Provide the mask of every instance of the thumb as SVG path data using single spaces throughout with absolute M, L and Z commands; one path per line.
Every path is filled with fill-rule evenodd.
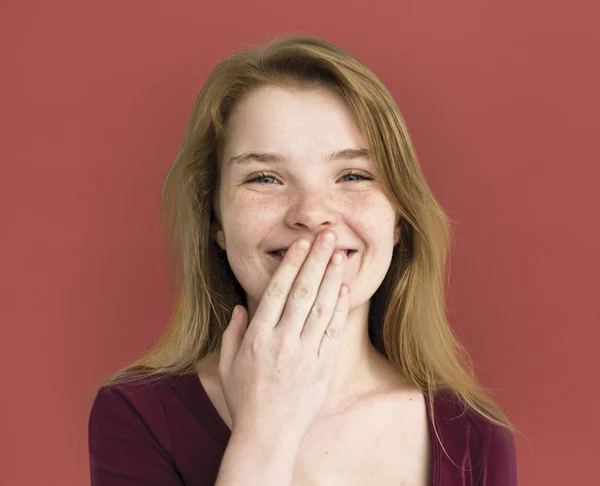
M 243 306 L 235 305 L 233 312 L 232 317 L 227 327 L 222 336 L 222 341 L 220 355 L 219 370 L 227 372 L 233 363 L 238 353 L 247 329 L 247 312 Z

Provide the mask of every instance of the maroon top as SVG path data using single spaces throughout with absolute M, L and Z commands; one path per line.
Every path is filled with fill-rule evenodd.
M 93 404 L 89 419 L 89 453 L 91 477 L 91 486 L 210 486 L 214 485 L 231 432 L 210 400 L 197 374 L 193 373 L 185 376 L 164 378 L 160 382 L 120 384 L 101 388 Z M 506 429 L 494 425 L 472 412 L 461 415 L 462 410 L 450 392 L 437 392 L 433 399 L 436 425 L 447 452 L 462 471 L 450 461 L 440 446 L 427 413 L 431 446 L 431 486 L 518 486 L 515 446 L 513 436 Z M 427 406 L 430 399 L 425 395 Z

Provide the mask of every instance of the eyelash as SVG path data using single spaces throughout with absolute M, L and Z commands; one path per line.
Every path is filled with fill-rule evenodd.
M 266 177 L 270 177 L 276 179 L 277 177 L 276 175 L 269 173 L 264 172 L 257 175 L 251 179 L 247 180 L 246 183 L 257 183 L 261 185 L 271 185 L 263 182 L 258 182 L 258 180 Z M 353 176 L 357 176 L 364 180 L 372 180 L 374 179 L 364 172 L 356 171 L 350 171 L 341 177 Z M 354 182 L 360 182 L 358 181 L 351 181 Z

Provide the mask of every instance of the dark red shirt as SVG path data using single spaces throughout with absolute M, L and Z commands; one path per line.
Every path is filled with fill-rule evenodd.
M 231 433 L 207 395 L 196 373 L 184 376 L 163 378 L 160 382 L 123 384 L 102 388 L 95 399 L 89 417 L 89 450 L 91 486 L 213 486 Z M 455 464 L 443 452 L 429 420 L 429 432 L 432 451 L 431 458 L 432 486 L 518 486 L 514 438 L 506 429 L 492 424 L 473 412 L 464 413 L 451 393 L 444 391 L 435 394 L 433 401 L 437 429 L 446 450 Z M 424 395 L 428 406 L 430 399 Z

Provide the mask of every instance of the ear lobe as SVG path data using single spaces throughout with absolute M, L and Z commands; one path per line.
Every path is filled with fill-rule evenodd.
M 222 250 L 226 251 L 226 244 L 224 234 L 224 232 L 220 229 L 214 233 L 214 239 L 217 244 Z
M 397 225 L 394 232 L 394 246 L 395 246 L 399 243 L 400 239 L 400 229 L 399 225 Z

